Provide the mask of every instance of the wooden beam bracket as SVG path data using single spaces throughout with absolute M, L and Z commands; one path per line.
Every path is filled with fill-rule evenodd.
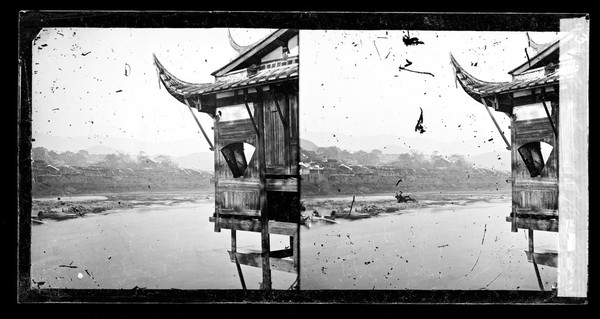
M 485 100 L 485 98 L 481 97 L 481 101 L 492 120 L 501 136 L 506 144 L 507 146 L 507 150 L 511 150 L 512 148 L 509 142 L 500 128 L 495 118 L 491 112 L 488 108 L 488 106 Z
M 244 89 L 244 103 L 254 128 L 258 138 L 259 136 L 260 138 L 260 133 L 254 118 L 248 104 L 248 98 L 247 89 Z
M 201 124 L 194 113 L 190 104 L 187 99 L 184 98 L 184 101 L 194 118 L 201 131 L 209 145 L 211 151 L 214 151 L 214 147 L 212 143 L 208 137 Z
M 270 93 L 275 104 L 280 118 L 285 128 L 286 126 L 287 128 L 288 124 L 287 121 L 284 116 L 282 112 L 278 101 L 276 96 L 275 89 L 273 85 L 271 85 L 269 86 L 270 90 L 269 89 Z
M 542 90 L 540 96 L 539 96 L 542 103 L 548 119 L 553 130 L 555 137 L 557 137 L 557 130 L 547 106 L 544 96 L 545 91 L 542 87 Z

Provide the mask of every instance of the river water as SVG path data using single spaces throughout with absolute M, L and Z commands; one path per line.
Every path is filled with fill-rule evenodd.
M 311 228 L 301 227 L 301 289 L 408 289 L 415 290 L 426 289 L 471 290 L 485 289 L 494 290 L 540 290 L 533 265 L 527 262 L 525 251 L 529 248 L 525 231 L 510 232 L 510 223 L 505 221 L 511 209 L 510 198 L 476 202 L 465 205 L 444 205 L 405 210 L 400 213 L 382 214 L 374 218 L 358 220 L 338 220 L 339 224 L 313 223 Z M 535 232 L 534 237 L 536 249 L 558 250 L 558 233 Z M 545 290 L 549 290 L 557 279 L 556 268 L 538 266 Z
M 404 210 L 400 213 L 381 214 L 377 217 L 359 220 L 339 220 L 338 224 L 313 224 L 311 228 L 301 227 L 301 289 L 442 289 L 539 290 L 533 266 L 526 261 L 527 237 L 523 230 L 513 233 L 505 219 L 510 210 L 510 199 L 495 199 L 460 205 L 444 205 Z M 111 211 L 101 214 L 88 214 L 84 217 L 32 226 L 32 257 L 31 274 L 34 286 L 41 282 L 40 288 L 95 288 L 130 289 L 137 286 L 152 289 L 242 289 L 235 265 L 229 261 L 230 237 L 229 229 L 216 234 L 208 219 L 214 211 L 213 198 Z M 260 233 L 238 232 L 239 251 L 260 250 Z M 535 232 L 536 249 L 557 249 L 557 233 Z M 242 266 L 247 289 L 258 289 L 261 278 L 261 268 Z M 288 289 L 296 279 L 296 275 L 273 270 L 273 289 Z M 556 282 L 556 268 L 538 266 L 546 289 Z M 272 250 L 280 249 L 289 244 L 288 237 L 272 235 Z
M 230 230 L 223 230 L 219 233 L 214 232 L 214 224 L 207 221 L 214 211 L 214 199 L 165 205 L 156 205 L 120 210 L 114 210 L 104 214 L 88 214 L 84 217 L 61 221 L 49 221 L 45 224 L 32 226 L 32 261 L 31 274 L 34 286 L 43 281 L 42 288 L 87 288 L 130 289 L 136 287 L 154 289 L 242 289 L 235 265 L 230 262 L 227 251 L 230 247 Z M 260 233 L 238 232 L 238 246 L 240 251 L 260 250 Z M 258 289 L 262 276 L 261 269 L 242 265 L 244 278 L 248 289 Z M 288 289 L 296 279 L 296 275 L 272 270 L 273 289 Z M 272 248 L 277 249 L 289 244 L 287 237 L 272 235 Z

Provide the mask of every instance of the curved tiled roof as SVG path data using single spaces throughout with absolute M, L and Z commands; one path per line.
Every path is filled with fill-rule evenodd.
M 159 75 L 159 79 L 168 92 L 174 97 L 178 100 L 183 103 L 183 99 L 189 96 L 189 91 L 193 88 L 200 89 L 204 87 L 208 87 L 210 83 L 197 84 L 184 81 L 180 80 L 171 73 L 162 65 L 154 53 L 153 53 L 154 63 L 157 68 Z
M 460 65 L 451 54 L 450 59 L 455 72 L 455 76 L 458 81 L 466 92 L 480 103 L 482 97 L 492 96 L 495 94 L 500 94 L 505 93 L 543 86 L 547 86 L 549 84 L 558 83 L 559 79 L 559 73 L 555 71 L 555 72 L 541 76 L 541 77 L 530 79 L 515 80 L 508 82 L 488 82 L 480 80 L 471 75 L 463 68 Z
M 154 61 L 158 71 L 160 80 L 171 95 L 183 103 L 183 98 L 189 98 L 194 96 L 225 91 L 253 86 L 257 84 L 267 84 L 291 79 L 298 78 L 298 63 L 289 64 L 279 67 L 260 70 L 256 75 L 249 77 L 218 81 L 213 83 L 190 83 L 179 79 L 167 70 L 166 70 L 154 54 Z

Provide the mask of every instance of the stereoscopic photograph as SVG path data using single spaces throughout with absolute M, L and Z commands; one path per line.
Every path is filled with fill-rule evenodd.
M 158 12 L 140 17 L 153 22 L 140 25 L 104 22 L 79 26 L 40 22 L 44 16 L 62 13 L 21 12 L 21 21 L 30 22 L 20 33 L 18 129 L 19 277 L 21 302 L 88 300 L 123 301 L 149 293 L 155 298 L 228 302 L 246 301 L 259 291 L 272 293 L 260 301 L 372 302 L 369 295 L 387 293 L 386 303 L 403 302 L 412 293 L 440 292 L 426 302 L 447 302 L 462 292 L 477 304 L 476 293 L 524 293 L 533 303 L 552 300 L 586 303 L 588 287 L 589 15 L 540 16 L 537 24 L 507 19 L 494 28 L 458 23 L 462 14 L 381 14 L 380 23 L 320 27 L 314 16 L 296 12 L 259 14 L 267 23 L 226 23 L 254 13 L 205 12 L 185 15 L 183 24 L 162 21 Z M 276 15 L 306 18 L 296 25 Z M 337 13 L 334 18 L 354 21 L 355 15 Z M 345 292 L 356 292 L 352 300 L 340 300 Z M 402 24 L 409 16 L 423 22 Z M 328 13 L 315 13 L 320 19 L 332 18 Z M 377 12 L 361 16 L 371 22 Z

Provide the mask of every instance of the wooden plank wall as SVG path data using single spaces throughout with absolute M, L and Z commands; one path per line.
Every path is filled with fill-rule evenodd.
M 553 132 L 551 124 L 547 118 L 522 121 L 513 121 L 512 126 L 512 139 L 513 143 L 512 156 L 512 164 L 513 192 L 512 198 L 513 204 L 513 212 L 518 212 L 522 210 L 531 210 L 530 213 L 537 211 L 542 211 L 541 214 L 547 214 L 549 210 L 556 211 L 558 208 L 558 165 L 559 143 Z M 531 142 L 545 142 L 553 147 L 540 176 L 532 178 L 518 150 L 522 146 Z M 552 106 L 555 110 L 552 115 L 554 123 L 558 123 L 558 109 L 555 101 L 547 101 L 548 107 Z
M 217 207 L 227 210 L 259 210 L 260 174 L 260 147 L 251 119 L 230 121 L 223 121 L 215 123 L 215 159 L 216 201 Z M 286 132 L 272 95 L 269 89 L 260 94 L 254 90 L 248 93 L 248 102 L 253 102 L 255 119 L 259 127 L 264 129 L 263 140 L 266 172 L 270 177 L 269 190 L 298 192 L 297 184 L 285 179 L 298 174 L 299 139 L 298 134 L 298 92 L 290 85 L 285 87 L 273 86 L 277 92 L 276 96 L 283 115 L 289 124 L 289 132 Z M 236 142 L 243 142 L 256 146 L 255 153 L 248 163 L 248 167 L 242 177 L 234 178 L 225 159 L 220 150 L 227 145 Z M 243 92 L 233 92 L 215 100 L 215 104 L 222 107 L 244 103 L 244 97 Z M 285 178 L 279 181 L 271 178 L 278 175 Z M 283 93 L 287 91 L 288 95 Z
M 281 175 L 285 174 L 286 158 L 289 154 L 286 150 L 287 144 L 285 140 L 283 124 L 277 110 L 274 100 L 269 95 L 269 99 L 265 100 L 264 105 L 265 117 L 264 115 L 266 161 L 267 169 L 267 174 L 277 174 Z M 287 115 L 288 107 L 285 98 L 282 94 L 278 94 L 277 97 L 282 113 Z
M 256 146 L 256 132 L 250 119 L 222 122 L 215 123 L 215 147 L 216 151 L 215 158 L 215 167 L 216 189 L 215 198 L 217 208 L 239 212 L 245 210 L 259 210 L 259 170 L 257 149 L 249 161 L 248 166 L 242 177 L 234 178 L 232 173 L 223 155 L 220 150 L 228 144 L 238 142 L 244 142 Z
M 252 145 L 256 147 L 256 134 L 250 119 L 241 120 L 217 123 L 215 132 L 218 134 L 218 141 L 215 145 L 218 154 L 215 163 L 215 177 L 219 179 L 233 179 L 233 175 L 220 150 L 228 144 L 238 142 L 244 142 Z M 244 173 L 243 178 L 258 179 L 259 176 L 258 171 L 257 151 L 255 148 L 255 153 L 250 161 L 246 170 Z
M 275 87 L 277 94 L 277 100 L 282 113 L 289 126 L 289 132 L 286 131 L 277 110 L 276 105 L 270 93 L 264 96 L 265 114 L 264 120 L 266 143 L 265 143 L 267 174 L 272 175 L 298 175 L 299 142 L 298 131 L 298 92 L 292 91 L 291 87 L 287 86 L 288 95 L 283 94 L 284 91 Z
M 561 57 L 560 63 L 561 69 L 566 68 L 575 72 L 572 78 L 560 78 L 560 109 L 559 139 L 561 147 L 559 154 L 560 159 L 559 168 L 559 245 L 558 268 L 558 297 L 587 297 L 588 283 L 589 187 L 588 165 L 589 151 L 589 87 L 589 21 L 584 18 L 560 19 L 561 31 L 567 32 L 573 37 L 573 41 L 561 41 L 560 46 Z
M 542 172 L 540 177 L 533 180 L 546 179 L 557 179 L 558 173 L 558 159 L 559 145 L 558 141 L 555 137 L 551 126 L 547 118 L 539 119 L 525 121 L 518 121 L 513 123 L 514 128 L 516 131 L 515 139 L 513 142 L 513 146 L 516 157 L 515 166 L 512 167 L 516 169 L 516 178 L 521 179 L 532 179 L 518 151 L 518 148 L 530 142 L 543 142 L 552 146 L 553 148 Z

